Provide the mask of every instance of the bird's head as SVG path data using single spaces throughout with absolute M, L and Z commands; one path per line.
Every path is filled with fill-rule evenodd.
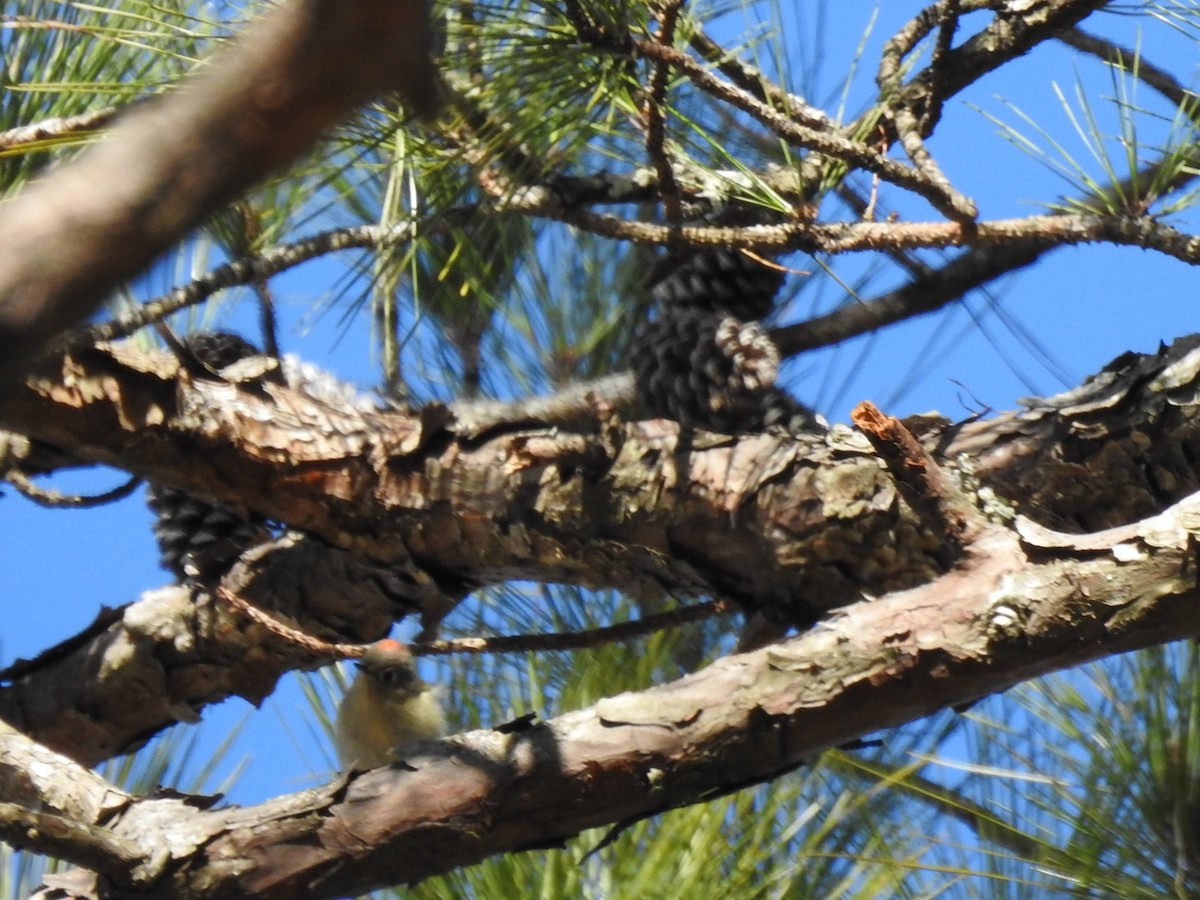
M 377 683 L 380 688 L 390 692 L 405 693 L 418 691 L 421 685 L 417 673 L 414 659 L 407 645 L 392 639 L 384 639 L 372 645 L 357 664 L 358 669 Z

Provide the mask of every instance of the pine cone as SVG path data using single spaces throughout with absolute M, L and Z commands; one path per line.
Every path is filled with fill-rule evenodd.
M 182 345 L 204 364 L 217 371 L 243 359 L 257 355 L 260 351 L 252 344 L 237 334 L 226 332 L 201 332 L 186 337 L 181 341 Z
M 245 550 L 266 538 L 269 533 L 264 519 L 247 519 L 228 509 L 179 490 L 151 485 L 147 493 L 147 503 L 157 517 L 152 528 L 159 546 L 161 564 L 182 582 L 210 583 L 222 577 Z M 240 360 L 257 354 L 258 350 L 238 335 L 224 332 L 208 332 L 192 335 L 183 340 L 183 346 L 207 366 L 218 371 Z
M 673 418 L 686 427 L 729 433 L 760 430 L 765 423 L 763 398 L 777 378 L 779 359 L 777 350 L 758 322 L 741 322 L 725 313 L 683 309 L 673 311 L 647 326 L 634 341 L 633 366 L 639 401 L 651 416 Z
M 778 351 L 758 320 L 770 313 L 784 274 L 731 248 L 705 248 L 680 265 L 652 289 L 652 297 L 659 305 L 659 318 L 641 330 L 632 343 L 633 367 L 639 401 L 649 415 L 673 418 L 686 427 L 728 433 L 776 430 L 794 434 L 823 428 L 813 413 L 775 385 L 780 361 Z
M 803 434 L 822 433 L 828 430 L 828 425 L 815 414 L 811 409 L 799 402 L 787 392 L 772 385 L 764 393 L 761 399 L 762 409 L 762 430 L 789 434 L 794 436 Z
M 160 563 L 181 582 L 211 583 L 224 575 L 246 549 L 264 540 L 269 534 L 264 519 L 249 520 L 224 507 L 207 502 L 185 492 L 152 485 L 147 491 L 147 503 L 156 516 L 152 529 L 160 549 Z
M 771 312 L 775 297 L 784 281 L 784 272 L 749 257 L 738 249 L 715 247 L 701 250 L 681 264 L 653 287 L 651 294 L 662 310 L 677 307 L 726 313 L 742 321 L 762 319 Z

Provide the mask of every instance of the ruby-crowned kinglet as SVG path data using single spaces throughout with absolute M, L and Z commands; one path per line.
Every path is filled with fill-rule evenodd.
M 371 646 L 357 664 L 359 672 L 344 697 L 337 715 L 335 735 L 338 753 L 343 769 L 365 769 L 378 767 L 394 761 L 396 749 L 414 741 L 439 737 L 446 733 L 446 725 L 436 689 L 420 679 L 409 648 L 397 640 L 384 639 Z

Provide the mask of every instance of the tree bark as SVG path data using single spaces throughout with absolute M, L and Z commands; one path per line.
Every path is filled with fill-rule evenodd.
M 205 809 L 181 798 L 138 799 L 89 790 L 107 803 L 63 800 L 51 786 L 98 781 L 61 756 L 46 770 L 46 751 L 14 731 L 0 732 L 0 782 L 23 779 L 37 757 L 48 777 L 21 794 L 27 803 L 72 820 L 91 840 L 54 842 L 55 852 L 105 873 L 74 896 L 97 896 L 106 886 L 149 896 L 323 898 L 426 878 L 495 854 L 546 846 L 600 825 L 623 826 L 650 815 L 780 776 L 830 747 L 1008 687 L 1026 678 L 1104 656 L 1200 631 L 1200 595 L 1193 549 L 1200 526 L 1200 496 L 1193 496 L 1151 520 L 1084 537 L 1053 533 L 1025 521 L 1015 531 L 992 525 L 950 573 L 923 586 L 845 608 L 801 636 L 749 653 L 725 657 L 700 672 L 637 694 L 624 694 L 509 733 L 481 730 L 418 745 L 396 765 L 338 778 L 330 784 L 245 809 Z M 25 846 L 40 833 L 13 829 L 11 840 Z M 96 865 L 96 845 L 120 848 Z
M 193 379 L 170 355 L 112 348 L 67 355 L 28 384 L 0 412 L 0 420 L 32 437 L 42 459 L 104 462 L 305 529 L 248 553 L 228 581 L 234 592 L 296 627 L 331 641 L 369 642 L 410 611 L 437 618 L 475 586 L 517 578 L 617 588 L 639 596 L 720 595 L 786 624 L 805 625 L 817 615 L 859 600 L 928 582 L 960 563 L 962 551 L 911 506 L 863 437 L 841 428 L 802 440 L 773 436 L 681 435 L 672 423 L 599 421 L 575 430 L 527 421 L 461 437 L 446 409 L 432 408 L 413 414 L 335 409 L 271 383 Z M 1156 355 L 1123 357 L 1079 389 L 996 418 L 954 425 L 932 418 L 913 423 L 934 455 L 997 522 L 1022 512 L 1056 528 L 1087 532 L 1151 515 L 1200 488 L 1191 460 L 1200 457 L 1195 397 L 1200 341 L 1186 338 Z M 327 660 L 280 638 L 218 600 L 167 587 L 117 611 L 103 611 L 91 629 L 8 671 L 0 696 L 0 716 L 60 752 L 89 765 L 130 749 L 175 721 L 191 721 L 203 706 L 234 694 L 258 703 L 286 670 L 318 666 Z
M 932 416 L 908 422 L 924 438 L 890 464 L 925 466 L 934 477 L 895 479 L 862 436 L 843 428 L 805 438 L 682 434 L 672 423 L 602 420 L 575 430 L 526 420 L 463 436 L 449 410 L 435 406 L 412 414 L 332 408 L 309 396 L 231 370 L 211 379 L 184 371 L 172 355 L 112 347 L 69 354 L 37 374 L 0 410 L 0 422 L 54 451 L 27 454 L 40 461 L 104 462 L 304 529 L 249 551 L 229 578 L 243 596 L 303 630 L 340 640 L 368 641 L 409 610 L 442 611 L 472 586 L 522 577 L 655 593 L 724 595 L 752 610 L 816 628 L 758 651 L 728 657 L 689 677 L 510 732 L 479 731 L 421 745 L 406 762 L 244 810 L 207 810 L 172 798 L 123 799 L 116 806 L 64 799 L 28 775 L 37 746 L 9 732 L 0 777 L 21 787 L 19 807 L 0 809 L 0 827 L 12 842 L 56 853 L 98 873 L 93 883 L 154 896 L 332 896 L 422 878 L 499 853 L 560 841 L 596 825 L 617 825 L 777 776 L 827 748 L 1008 687 L 1033 675 L 1200 632 L 1195 541 L 1200 522 L 1197 446 L 1200 339 L 1186 338 L 1152 356 L 1125 355 L 1078 389 L 993 419 L 955 425 Z M 168 587 L 100 617 L 89 631 L 8 672 L 0 715 L 44 743 L 90 764 L 233 692 L 260 700 L 283 671 L 323 661 L 211 598 Z M 945 528 L 946 509 L 971 520 L 968 528 Z M 64 778 L 76 764 L 57 757 Z
M 324 133 L 361 103 L 384 91 L 399 90 L 421 112 L 436 109 L 436 91 L 429 51 L 431 28 L 424 0 L 292 0 L 250 29 L 218 61 L 171 93 L 130 112 L 108 137 L 0 207 L 0 393 L 1 397 L 50 337 L 93 312 L 114 288 L 140 271 L 224 203 L 304 153 Z

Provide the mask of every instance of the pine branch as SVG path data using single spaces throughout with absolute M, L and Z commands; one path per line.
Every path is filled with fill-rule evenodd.
M 46 178 L 28 187 L 0 209 L 0 243 L 6 250 L 0 261 L 0 383 L 5 390 L 51 336 L 91 313 L 111 289 L 138 272 L 215 209 L 300 154 L 355 106 L 382 91 L 399 87 L 419 107 L 435 96 L 428 53 L 429 28 L 423 3 L 412 0 L 400 3 L 377 0 L 305 0 L 282 6 L 248 32 L 220 59 L 179 90 L 138 107 L 108 137 Z
M 245 554 L 230 588 L 250 602 L 330 642 L 362 643 L 379 638 L 406 611 L 442 612 L 477 586 L 521 579 L 615 587 L 637 595 L 719 596 L 747 610 L 764 609 L 786 622 L 807 622 L 823 611 L 939 577 L 960 550 L 931 540 L 925 523 L 905 504 L 865 441 L 840 429 L 805 442 L 774 435 L 682 435 L 671 422 L 606 423 L 577 432 L 532 422 L 464 439 L 437 407 L 420 414 L 331 412 L 279 386 L 178 381 L 179 362 L 167 354 L 124 352 L 92 351 L 66 361 L 69 384 L 43 379 L 5 407 L 2 415 L 84 459 L 101 460 L 313 532 L 315 538 L 289 536 Z M 1127 357 L 1072 392 L 1016 413 L 919 435 L 942 468 L 970 460 L 971 477 L 1000 497 L 1014 497 L 1055 527 L 1087 532 L 1152 514 L 1200 487 L 1200 478 L 1186 461 L 1197 456 L 1195 339 L 1148 357 Z M 201 705 L 235 693 L 259 701 L 283 672 L 327 662 L 219 602 L 170 587 L 117 612 L 81 641 L 10 672 L 0 695 L 0 714 L 71 757 L 93 763 L 123 750 Z M 1079 465 L 1104 473 L 1093 480 L 1078 479 Z M 164 649 L 194 647 L 186 657 Z M 76 727 L 84 709 L 90 728 Z
M 780 777 L 823 750 L 1001 690 L 1033 675 L 1200 632 L 1200 585 L 1191 562 L 1200 502 L 1194 495 L 1150 520 L 1092 535 L 1064 535 L 1023 527 L 1020 538 L 999 527 L 980 538 L 980 553 L 966 567 L 918 588 L 850 607 L 818 629 L 752 653 L 733 655 L 673 682 L 516 728 L 474 731 L 414 746 L 393 766 L 344 775 L 325 785 L 251 807 L 205 810 L 175 798 L 128 800 L 111 826 L 115 841 L 98 868 L 117 870 L 130 862 L 121 851 L 132 840 L 153 864 L 134 872 L 160 895 L 220 898 L 251 895 L 266 900 L 303 894 L 316 900 L 425 879 L 497 854 L 560 843 L 596 826 L 624 824 Z M 0 732 L 0 758 L 10 758 L 17 734 Z M 80 830 L 97 823 L 98 815 L 85 809 L 74 820 Z M 1118 592 L 1096 590 L 1097 585 L 1120 585 Z

